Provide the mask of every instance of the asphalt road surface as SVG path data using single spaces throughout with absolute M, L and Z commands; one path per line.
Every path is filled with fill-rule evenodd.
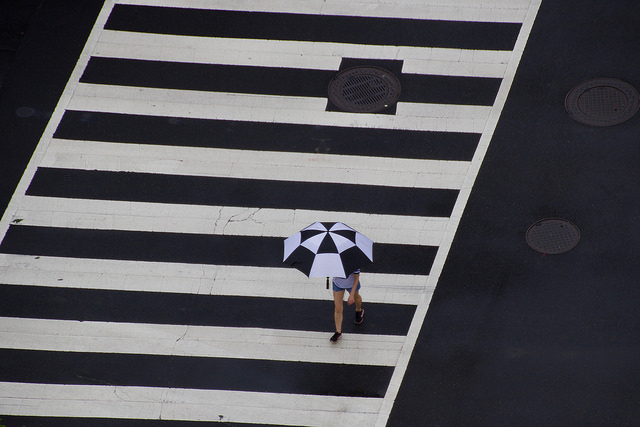
M 430 1 L 329 3 L 263 2 L 241 6 L 222 1 L 216 8 L 199 2 L 119 2 L 46 0 L 5 7 L 0 102 L 0 201 L 3 211 L 0 257 L 0 424 L 12 426 L 192 426 L 221 421 L 234 425 L 333 425 L 446 426 L 635 425 L 640 415 L 639 319 L 640 114 L 612 126 L 589 126 L 574 119 L 565 108 L 565 97 L 574 87 L 590 79 L 610 77 L 640 89 L 640 5 L 625 1 L 460 2 L 449 6 Z M 354 326 L 347 307 L 343 339 L 332 346 L 333 304 L 323 280 L 311 280 L 281 264 L 281 239 L 317 220 L 342 220 L 375 240 L 375 262 L 361 274 L 367 315 L 363 326 Z M 327 85 L 337 72 L 357 66 L 383 68 L 397 75 L 403 87 L 396 105 L 377 114 L 346 113 L 327 100 Z M 546 218 L 567 221 L 545 239 L 571 248 L 563 253 L 533 250 L 526 238 L 531 226 Z M 637 93 L 614 91 L 593 101 L 607 119 L 638 104 Z

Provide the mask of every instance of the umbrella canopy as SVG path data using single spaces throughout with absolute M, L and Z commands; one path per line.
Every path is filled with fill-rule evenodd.
M 309 277 L 346 277 L 354 271 L 359 268 L 373 262 L 373 242 L 368 238 L 344 224 L 339 222 L 315 222 L 284 241 L 284 262 L 301 271 Z

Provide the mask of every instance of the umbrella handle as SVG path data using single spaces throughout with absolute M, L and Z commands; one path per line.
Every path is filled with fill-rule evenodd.
M 329 287 L 329 277 L 327 277 L 326 280 L 326 288 L 328 291 Z

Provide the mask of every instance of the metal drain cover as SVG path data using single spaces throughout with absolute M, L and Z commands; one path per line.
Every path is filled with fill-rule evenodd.
M 561 219 L 544 219 L 534 224 L 527 230 L 526 239 L 529 246 L 536 251 L 546 254 L 558 254 L 570 251 L 577 245 L 580 239 L 580 233 L 578 228 L 569 221 Z
M 371 113 L 380 112 L 396 103 L 400 95 L 401 86 L 399 80 L 390 72 L 384 69 L 375 67 L 353 67 L 338 73 L 329 84 L 328 95 L 332 103 L 341 110 L 348 112 Z
M 567 95 L 565 99 L 565 107 L 572 118 L 581 123 L 593 126 L 612 126 L 628 120 L 636 114 L 640 106 L 638 93 L 635 88 L 627 83 L 617 79 L 607 78 L 599 78 L 586 81 L 574 87 Z

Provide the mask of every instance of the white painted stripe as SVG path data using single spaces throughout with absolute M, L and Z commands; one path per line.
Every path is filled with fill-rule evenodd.
M 331 305 L 333 300 L 332 290 L 326 290 L 325 278 L 308 278 L 293 268 L 271 268 L 236 266 L 88 259 L 22 255 L 0 254 L 0 282 L 7 284 L 69 288 L 178 293 L 202 295 L 213 295 L 324 300 Z M 423 293 L 433 294 L 434 285 L 427 286 L 428 276 L 422 276 L 368 273 L 362 272 L 363 286 L 361 292 L 364 302 L 416 305 Z
M 410 103 L 397 103 L 397 115 L 410 116 L 421 118 L 433 118 L 446 120 L 453 119 L 479 120 L 484 124 L 492 111 L 491 107 L 486 106 L 466 105 L 444 104 L 432 104 Z
M 471 77 L 496 78 L 503 78 L 506 69 L 507 62 L 489 62 L 485 63 L 479 62 L 467 62 L 452 60 L 417 60 L 407 59 L 403 64 L 403 73 L 411 74 L 437 75 Z
M 235 1 L 231 2 L 223 0 L 118 0 L 118 3 L 159 6 L 205 9 L 216 9 L 309 14 L 407 18 L 408 19 L 423 19 L 469 21 L 504 22 L 522 22 L 525 16 L 528 4 L 527 0 L 405 0 L 399 5 L 397 0 L 359 0 L 346 2 L 339 0 L 307 0 L 303 2 L 292 0 L 280 0 L 276 2 L 267 2 L 256 0 Z
M 306 98 L 223 93 L 89 84 L 79 83 L 67 109 L 75 110 L 174 117 L 179 117 L 302 124 L 367 128 L 481 133 L 492 107 L 436 104 L 415 104 L 397 103 L 397 115 L 326 112 L 327 98 Z
M 300 362 L 348 364 L 380 366 L 393 366 L 397 361 L 404 340 L 404 336 L 394 336 L 366 334 L 347 334 L 338 345 L 330 343 L 328 339 L 332 332 L 321 332 L 251 328 L 217 327 L 104 322 L 36 319 L 0 317 L 0 332 L 2 336 L 1 348 L 47 351 L 59 351 L 101 353 L 144 354 L 175 356 L 272 360 Z
M 527 14 L 516 43 L 513 56 L 509 64 L 494 104 L 496 108 L 492 111 L 482 135 L 463 188 L 459 195 L 444 239 L 439 248 L 428 279 L 429 286 L 435 287 L 442 271 L 467 202 L 494 133 L 513 81 L 542 0 L 531 0 Z M 408 334 L 406 342 L 393 375 L 375 426 L 382 427 L 386 425 L 406 371 L 431 301 L 431 294 L 425 293 L 421 297 Z
M 202 421 L 209 420 L 242 423 L 288 425 L 300 425 L 302 420 L 305 425 L 316 426 L 336 425 L 343 426 L 355 425 L 368 427 L 374 423 L 382 398 L 366 398 L 325 396 L 190 389 L 117 386 L 102 386 L 35 384 L 0 382 L 0 407 L 5 415 L 37 416 L 46 417 L 78 417 L 180 420 Z
M 103 57 L 193 63 L 256 66 L 328 70 L 337 71 L 342 58 L 360 57 L 385 60 L 404 60 L 403 72 L 414 74 L 432 74 L 458 76 L 493 77 L 502 77 L 511 53 L 510 51 L 491 51 L 443 48 L 392 46 L 375 46 L 335 43 L 287 41 L 277 40 L 259 40 L 166 35 L 105 30 L 101 35 L 100 41 L 95 49 L 94 56 Z
M 460 189 L 470 162 L 458 161 L 428 160 L 319 154 L 202 148 L 196 147 L 161 146 L 53 139 L 41 164 L 45 167 L 108 171 L 123 171 L 144 173 L 289 181 L 371 185 L 412 188 Z
M 280 237 L 284 239 L 310 224 L 319 220 L 327 222 L 343 221 L 379 243 L 406 244 L 438 246 L 448 223 L 448 218 L 426 217 L 409 217 L 352 213 L 257 208 L 168 204 L 118 201 L 109 201 L 30 196 L 26 196 L 15 216 L 16 224 L 70 228 L 140 231 L 249 236 Z

